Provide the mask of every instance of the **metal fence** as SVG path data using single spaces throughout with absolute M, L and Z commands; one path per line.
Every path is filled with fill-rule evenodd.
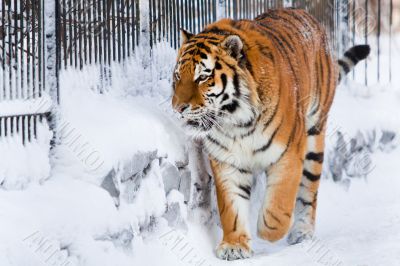
M 29 105 L 31 101 L 39 98 L 46 92 L 45 81 L 46 69 L 44 57 L 43 1 L 12 1 L 1 0 L 0 3 L 0 107 L 0 138 L 10 136 L 17 134 L 21 135 L 23 143 L 31 140 L 36 137 L 36 129 L 38 123 L 42 123 L 48 112 L 36 109 L 24 108 L 24 105 Z M 19 113 L 25 109 L 24 113 Z M 7 106 L 3 105 L 7 102 Z
M 114 62 L 120 62 L 132 55 L 137 45 L 152 46 L 161 41 L 168 41 L 173 48 L 178 48 L 180 41 L 179 29 L 184 28 L 195 33 L 200 31 L 206 25 L 224 17 L 236 19 L 251 19 L 271 8 L 294 7 L 305 9 L 316 17 L 327 29 L 333 46 L 339 54 L 346 48 L 357 43 L 370 43 L 377 47 L 376 52 L 377 63 L 375 79 L 380 82 L 383 73 L 388 73 L 392 77 L 391 55 L 387 64 L 381 64 L 381 39 L 383 34 L 392 39 L 394 0 L 232 0 L 55 0 L 55 32 L 45 32 L 48 19 L 43 0 L 0 0 L 0 138 L 17 134 L 21 135 L 24 142 L 36 137 L 36 125 L 50 117 L 48 111 L 40 110 L 29 110 L 22 113 L 19 107 L 52 92 L 59 93 L 56 82 L 48 89 L 45 82 L 49 69 L 55 68 L 57 73 L 65 68 L 83 69 L 85 65 L 96 64 L 104 68 L 106 75 L 111 81 L 112 74 L 107 66 Z M 53 34 L 56 36 L 55 61 L 45 59 L 50 50 L 46 49 L 47 38 Z M 365 60 L 364 81 L 368 85 L 371 78 L 367 73 L 371 65 Z M 391 40 L 388 49 L 393 49 Z

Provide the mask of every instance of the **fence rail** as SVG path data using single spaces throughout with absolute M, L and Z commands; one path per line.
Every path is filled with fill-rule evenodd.
M 46 26 L 47 16 L 45 12 L 44 0 L 0 0 L 0 138 L 21 133 L 24 141 L 36 136 L 36 125 L 45 118 L 49 118 L 48 112 L 39 112 L 20 114 L 10 114 L 2 111 L 5 103 L 16 102 L 16 106 L 25 100 L 28 105 L 30 100 L 40 98 L 52 92 L 58 92 L 57 83 L 51 83 L 52 88 L 47 88 L 46 83 L 50 70 L 56 68 L 56 73 L 65 68 L 83 69 L 85 65 L 96 64 L 102 67 L 101 73 L 111 81 L 112 74 L 107 66 L 115 62 L 121 62 L 132 55 L 139 44 L 151 47 L 161 41 L 167 41 L 175 49 L 179 47 L 180 41 L 179 29 L 184 28 L 195 33 L 200 31 L 204 26 L 224 17 L 236 19 L 251 19 L 271 8 L 293 7 L 305 9 L 312 14 L 326 27 L 333 46 L 339 54 L 352 45 L 358 43 L 368 43 L 373 44 L 377 60 L 374 67 L 367 60 L 362 75 L 365 84 L 369 84 L 372 80 L 381 81 L 384 75 L 389 75 L 389 81 L 392 77 L 392 60 L 391 56 L 393 28 L 394 0 L 236 0 L 55 0 L 57 12 L 54 12 L 56 26 L 53 33 L 56 37 L 56 61 L 46 62 L 53 49 L 48 49 Z M 383 35 L 390 40 L 388 48 L 383 48 Z M 389 49 L 389 58 L 384 58 L 381 53 L 383 49 Z M 376 70 L 373 76 L 369 74 L 372 66 Z

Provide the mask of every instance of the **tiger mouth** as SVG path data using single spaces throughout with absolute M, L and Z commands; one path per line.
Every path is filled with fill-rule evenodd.
M 219 123 L 217 122 L 218 118 L 214 111 L 208 111 L 203 114 L 203 115 L 196 117 L 186 117 L 182 116 L 182 117 L 185 121 L 185 125 L 190 128 L 206 132 L 210 131 L 210 130 Z
M 213 125 L 210 123 L 201 123 L 200 121 L 194 120 L 187 120 L 186 123 L 186 125 L 192 128 L 203 131 L 207 132 L 213 128 Z

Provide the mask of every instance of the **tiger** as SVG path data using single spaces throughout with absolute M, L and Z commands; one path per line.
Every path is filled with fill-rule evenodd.
M 255 173 L 266 173 L 266 187 L 257 219 L 257 234 L 260 239 L 274 242 L 286 236 L 288 244 L 296 244 L 312 237 L 314 233 L 318 192 L 324 157 L 324 140 L 328 115 L 338 83 L 359 62 L 369 55 L 371 48 L 367 45 L 354 46 L 344 54 L 343 58 L 336 60 L 329 44 L 326 31 L 313 16 L 301 9 L 274 9 L 262 14 L 251 20 L 222 19 L 207 26 L 196 35 L 181 28 L 181 42 L 172 79 L 172 107 L 179 116 L 183 125 L 193 137 L 202 141 L 209 158 L 215 185 L 217 203 L 223 235 L 223 239 L 216 249 L 216 256 L 226 261 L 252 257 L 250 223 L 250 197 Z

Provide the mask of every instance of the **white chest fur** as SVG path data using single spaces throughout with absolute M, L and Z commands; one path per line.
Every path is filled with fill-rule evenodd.
M 273 133 L 268 131 L 262 132 L 264 126 L 258 125 L 252 134 L 246 136 L 246 132 L 249 132 L 249 129 L 228 128 L 223 130 L 213 129 L 209 135 L 205 140 L 205 146 L 207 151 L 212 157 L 221 162 L 224 162 L 238 168 L 253 171 L 258 171 L 267 169 L 272 164 L 278 160 L 284 151 L 285 147 L 282 144 L 272 141 L 268 148 L 261 151 L 260 148 L 267 145 Z

